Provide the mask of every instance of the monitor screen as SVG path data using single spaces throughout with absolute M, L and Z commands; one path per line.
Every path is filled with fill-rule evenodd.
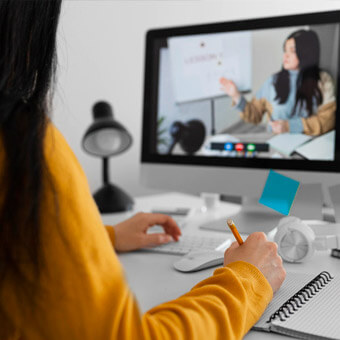
M 147 35 L 145 72 L 142 162 L 255 168 L 337 172 L 340 168 L 339 141 L 340 136 L 338 132 L 340 121 L 336 119 L 337 114 L 339 67 L 340 12 L 324 12 L 311 14 L 269 18 L 150 30 Z

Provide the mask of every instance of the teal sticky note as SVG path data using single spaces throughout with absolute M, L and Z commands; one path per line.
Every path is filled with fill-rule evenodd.
M 272 170 L 270 170 L 259 202 L 264 205 L 285 215 L 288 215 L 300 184 L 299 182 L 295 180 L 280 174 Z

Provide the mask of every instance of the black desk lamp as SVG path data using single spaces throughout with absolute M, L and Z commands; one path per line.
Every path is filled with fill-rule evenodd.
M 119 188 L 109 182 L 109 170 L 108 157 L 122 153 L 129 148 L 132 142 L 132 137 L 122 125 L 114 119 L 111 106 L 105 102 L 97 102 L 92 108 L 94 121 L 87 130 L 82 140 L 82 145 L 85 151 L 95 156 L 103 157 L 103 187 L 94 193 L 94 198 L 100 211 L 104 213 L 119 212 L 129 210 L 133 207 L 133 201 L 131 197 Z
M 171 154 L 176 144 L 178 143 L 184 151 L 190 155 L 194 153 L 200 149 L 204 141 L 206 133 L 204 124 L 200 120 L 194 119 L 184 123 L 179 121 L 175 121 L 170 128 L 170 134 L 172 138 L 171 144 L 168 150 L 168 154 Z

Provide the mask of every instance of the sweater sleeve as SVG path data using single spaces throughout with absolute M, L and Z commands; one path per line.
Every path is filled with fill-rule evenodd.
M 267 99 L 263 98 L 257 99 L 259 98 L 254 98 L 249 102 L 246 101 L 244 97 L 241 97 L 240 102 L 237 106 L 240 112 L 240 115 L 241 119 L 248 123 L 258 124 L 261 123 L 264 114 L 266 113 L 270 116 L 271 116 L 272 110 L 272 106 L 268 101 Z
M 260 271 L 256 267 L 244 262 L 230 263 L 227 267 L 216 269 L 213 276 L 197 284 L 190 292 L 175 300 L 156 307 L 145 314 L 143 318 L 146 325 L 156 325 L 150 329 L 151 338 L 156 339 L 160 338 L 165 339 L 241 339 L 255 323 L 263 312 L 272 297 L 272 290 Z
M 44 253 L 44 268 L 39 281 L 39 289 L 35 304 L 31 304 L 29 299 L 23 300 L 13 284 L 9 281 L 5 283 L 2 299 L 7 301 L 2 306 L 3 312 L 21 338 L 41 340 L 80 339 L 84 340 L 103 339 L 241 339 L 261 315 L 272 297 L 272 289 L 263 275 L 256 267 L 244 262 L 236 262 L 215 271 L 214 275 L 196 285 L 191 291 L 175 300 L 160 305 L 141 316 L 138 305 L 126 282 L 123 269 L 112 246 L 112 240 L 102 224 L 100 215 L 91 195 L 86 178 L 79 164 L 59 132 L 54 129 L 48 133 L 47 138 L 53 132 L 53 147 L 47 152 L 48 162 L 53 180 L 54 190 L 45 195 L 44 205 L 42 242 Z M 56 210 L 55 196 L 52 192 L 57 193 L 58 203 Z
M 302 118 L 303 132 L 306 134 L 316 136 L 326 133 L 335 128 L 336 105 L 334 89 L 334 85 L 331 76 L 326 72 L 321 72 L 319 85 L 323 98 L 321 105 L 319 106 L 316 114 L 307 118 Z

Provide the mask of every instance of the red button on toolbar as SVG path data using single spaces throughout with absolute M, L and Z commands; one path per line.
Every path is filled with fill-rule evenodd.
M 244 144 L 239 143 L 235 145 L 235 150 L 238 151 L 243 151 L 244 149 Z

